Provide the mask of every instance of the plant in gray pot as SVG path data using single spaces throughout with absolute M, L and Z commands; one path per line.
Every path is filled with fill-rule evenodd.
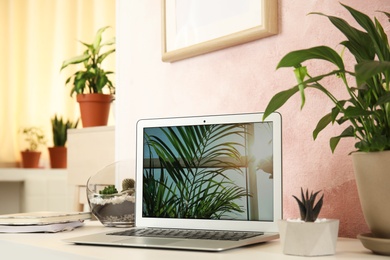
M 390 175 L 388 170 L 390 166 L 390 50 L 388 37 L 383 27 L 377 18 L 372 19 L 365 14 L 350 7 L 342 4 L 352 16 L 360 28 L 356 28 L 347 23 L 344 19 L 319 13 L 314 13 L 328 18 L 331 23 L 347 38 L 339 44 L 344 48 L 340 54 L 328 46 L 319 46 L 293 51 L 285 55 L 280 61 L 276 68 L 293 68 L 298 84 L 280 92 L 273 96 L 265 110 L 264 118 L 284 105 L 287 100 L 294 95 L 299 93 L 301 97 L 301 109 L 305 104 L 306 97 L 305 89 L 312 89 L 323 94 L 333 102 L 334 107 L 320 119 L 313 132 L 314 140 L 323 129 L 332 124 L 346 125 L 345 129 L 338 135 L 330 138 L 330 147 L 333 152 L 342 138 L 356 138 L 355 151 L 351 152 L 360 200 L 366 221 L 372 233 L 358 235 L 364 245 L 376 253 L 390 255 L 390 248 L 388 244 L 390 240 L 390 227 L 389 223 L 390 215 Z M 309 72 L 309 67 L 303 64 L 309 60 L 312 66 L 316 61 L 325 62 L 323 68 L 329 70 L 325 73 L 316 75 Z M 330 91 L 337 85 L 343 86 L 348 97 L 344 99 L 339 99 Z M 354 58 L 351 64 L 345 64 L 342 55 L 344 51 L 349 52 Z M 390 19 L 390 14 L 386 12 L 379 12 L 386 17 Z
M 64 61 L 61 67 L 61 71 L 71 65 L 76 65 L 81 64 L 84 68 L 77 71 L 75 73 L 68 77 L 65 84 L 71 83 L 73 86 L 70 93 L 71 96 L 77 94 L 77 100 L 80 106 L 81 120 L 84 127 L 100 126 L 107 125 L 111 103 L 114 98 L 115 88 L 110 78 L 113 73 L 114 72 L 105 70 L 102 65 L 103 61 L 108 57 L 115 52 L 115 48 L 109 48 L 111 46 L 115 44 L 115 38 L 112 38 L 106 41 L 102 42 L 102 34 L 111 27 L 107 26 L 98 30 L 92 43 L 87 43 L 81 42 L 86 48 L 83 54 L 73 57 Z M 108 47 L 109 49 L 107 50 L 103 50 Z
M 279 220 L 278 224 L 281 242 L 284 254 L 302 256 L 312 256 L 333 255 L 335 251 L 338 234 L 339 220 L 329 219 L 317 219 L 322 207 L 324 195 L 323 195 L 316 201 L 316 199 L 320 191 L 314 193 L 307 190 L 305 193 L 301 187 L 301 199 L 299 199 L 295 196 L 293 196 L 299 205 L 300 215 L 300 219 L 286 220 Z

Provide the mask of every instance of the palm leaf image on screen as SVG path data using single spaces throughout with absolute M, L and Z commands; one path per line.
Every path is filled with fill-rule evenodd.
M 244 212 L 243 208 L 238 202 L 246 199 L 249 195 L 246 188 L 235 183 L 230 176 L 237 174 L 242 175 L 242 152 L 245 148 L 245 144 L 247 133 L 245 125 L 228 124 L 226 125 L 208 125 L 173 127 L 158 128 L 145 132 L 144 157 L 144 203 L 143 212 L 144 216 L 157 217 L 168 217 L 213 219 L 230 218 L 236 213 Z

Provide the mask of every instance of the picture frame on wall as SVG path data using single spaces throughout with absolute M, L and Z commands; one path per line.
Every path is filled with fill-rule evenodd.
M 165 62 L 173 62 L 241 44 L 278 34 L 278 21 L 277 0 L 183 0 L 179 1 L 171 0 L 162 0 L 162 60 Z

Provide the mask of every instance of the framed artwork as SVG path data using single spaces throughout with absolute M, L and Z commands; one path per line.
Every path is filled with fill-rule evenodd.
M 244 43 L 252 41 L 277 34 L 278 30 L 278 21 L 277 0 L 167 0 L 162 0 L 162 60 L 165 62 L 172 62 L 203 54 Z

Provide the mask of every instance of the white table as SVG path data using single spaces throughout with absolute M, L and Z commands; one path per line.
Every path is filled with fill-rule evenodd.
M 1 259 L 90 259 L 126 259 L 141 260 L 145 259 L 162 260 L 166 259 L 173 260 L 178 259 L 183 260 L 241 260 L 262 259 L 267 260 L 296 259 L 300 259 L 300 257 L 283 255 L 279 240 L 262 244 L 220 252 L 215 253 L 174 250 L 166 250 L 133 248 L 90 246 L 69 244 L 62 241 L 64 239 L 94 233 L 103 232 L 109 230 L 115 230 L 115 228 L 109 228 L 102 226 L 98 221 L 87 221 L 85 226 L 69 231 L 51 234 L 47 233 L 27 234 L 0 234 L 0 253 Z M 371 252 L 363 247 L 359 240 L 355 239 L 339 238 L 336 250 L 336 254 L 332 256 L 315 257 L 315 259 L 388 259 L 387 257 L 372 254 Z M 308 257 L 302 257 L 304 259 L 313 259 Z

